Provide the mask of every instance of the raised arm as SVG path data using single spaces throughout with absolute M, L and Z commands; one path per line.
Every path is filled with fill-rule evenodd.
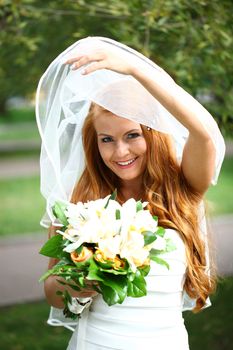
M 188 182 L 195 190 L 201 194 L 203 194 L 208 188 L 213 176 L 215 168 L 215 147 L 209 133 L 205 128 L 197 116 L 197 112 L 201 116 L 208 113 L 202 105 L 176 84 L 172 82 L 169 89 L 166 81 L 163 87 L 163 83 L 160 78 L 159 80 L 152 79 L 139 70 L 134 68 L 132 75 L 158 100 L 182 125 L 188 129 L 189 135 L 184 148 L 181 165 L 184 174 Z
M 173 81 L 162 69 L 158 68 L 152 77 L 139 67 L 131 64 L 130 60 L 125 60 L 117 54 L 117 50 L 105 49 L 101 49 L 87 55 L 81 55 L 70 59 L 65 63 L 73 64 L 73 70 L 85 66 L 81 74 L 86 75 L 100 69 L 109 69 L 121 73 L 133 76 L 139 82 L 183 125 L 190 132 L 184 148 L 181 165 L 185 176 L 190 185 L 198 192 L 202 194 L 206 191 L 213 177 L 215 166 L 215 156 L 216 158 L 215 146 L 208 131 L 201 121 L 202 117 L 208 117 L 204 118 L 211 121 L 212 126 L 217 127 L 212 117 L 205 108 Z

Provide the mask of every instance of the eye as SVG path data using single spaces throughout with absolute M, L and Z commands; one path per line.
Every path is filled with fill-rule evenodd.
M 112 137 L 110 137 L 106 136 L 106 137 L 101 138 L 101 142 L 106 143 L 112 142 L 113 141 Z
M 141 136 L 139 133 L 129 133 L 128 135 L 127 133 L 127 138 L 130 139 L 134 139 Z

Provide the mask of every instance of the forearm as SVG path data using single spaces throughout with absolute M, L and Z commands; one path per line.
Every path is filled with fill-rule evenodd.
M 200 119 L 202 115 L 207 114 L 209 119 L 212 120 L 213 124 L 215 123 L 212 117 L 206 109 L 196 100 L 175 83 L 166 73 L 158 69 L 157 73 L 152 77 L 145 73 L 140 69 L 133 67 L 131 75 L 140 82 L 151 94 L 154 97 L 179 121 L 182 125 L 188 129 L 190 134 L 200 141 L 206 142 L 206 140 L 210 139 L 209 133 L 207 131 L 204 127 Z
M 212 117 L 204 107 L 190 95 L 180 87 L 164 72 L 158 69 L 152 77 L 139 69 L 134 69 L 132 75 L 176 118 L 182 125 L 188 129 L 189 135 L 185 145 L 182 157 L 181 165 L 184 175 L 189 183 L 199 194 L 203 194 L 208 188 L 214 173 L 216 154 L 214 141 L 216 137 L 220 138 L 221 136 L 217 125 Z

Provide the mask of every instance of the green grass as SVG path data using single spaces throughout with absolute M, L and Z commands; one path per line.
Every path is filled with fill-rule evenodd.
M 24 159 L 29 157 L 33 158 L 32 157 L 39 159 L 38 160 L 39 163 L 40 151 L 41 150 L 32 148 L 28 150 L 25 149 L 17 150 L 6 152 L 1 152 L 1 149 L 0 152 L 0 163 L 2 159 L 3 160 L 9 160 L 11 159 L 13 163 L 15 158 L 16 159 L 22 158 Z M 13 182 L 13 179 L 12 180 Z
M 195 315 L 189 312 L 184 312 L 186 326 L 188 330 L 190 342 L 190 350 L 200 350 L 204 349 L 209 350 L 228 350 L 232 348 L 233 338 L 232 326 L 233 324 L 233 305 L 232 301 L 233 287 L 233 277 L 228 277 L 221 283 L 219 285 L 216 295 L 213 296 L 212 301 L 212 307 L 202 311 L 201 313 Z
M 23 109 L 13 109 L 7 110 L 5 114 L 0 116 L 0 138 L 1 142 L 12 140 L 14 141 L 19 140 L 39 140 L 40 138 L 38 130 L 36 123 L 35 111 L 31 108 Z
M 3 124 L 10 123 L 8 124 L 13 124 L 17 122 L 30 122 L 35 120 L 35 112 L 33 108 L 22 108 L 18 109 L 14 108 L 15 109 L 10 109 L 6 111 L 3 115 L 0 115 L 0 125 Z
M 0 235 L 4 235 L 20 233 L 29 233 L 41 231 L 43 229 L 39 226 L 39 222 L 45 210 L 45 203 L 39 191 L 40 184 L 39 183 L 39 177 L 34 177 L 30 178 L 23 178 L 0 180 L 0 190 L 1 194 L 0 211 Z
M 13 306 L 0 309 L 0 329 L 1 349 L 8 350 L 64 350 L 72 333 L 61 327 L 51 327 L 46 325 L 46 321 L 49 311 L 48 305 L 44 302 L 33 303 Z M 228 350 L 232 347 L 233 339 L 232 325 L 233 323 L 233 303 L 231 302 L 233 291 L 233 277 L 227 277 L 224 282 L 219 285 L 218 292 L 212 299 L 213 306 L 205 310 L 198 314 L 193 314 L 190 312 L 184 312 L 185 322 L 189 334 L 190 342 L 190 350 Z
M 211 215 L 217 215 L 233 213 L 233 157 L 225 159 L 222 167 L 217 186 L 211 186 L 207 193 L 207 196 L 209 211 Z
M 35 122 L 30 124 L 21 123 L 15 124 L 14 127 L 5 127 L 4 125 L 4 128 L 0 126 L 0 138 L 1 142 L 7 141 L 28 140 L 40 140 L 40 138 L 38 130 Z
M 71 332 L 61 327 L 51 327 L 46 324 L 46 319 L 48 318 L 49 308 L 45 302 L 39 302 L 37 303 L 25 304 L 2 308 L 0 310 L 0 348 L 6 350 L 41 350 L 65 350 L 71 333 Z

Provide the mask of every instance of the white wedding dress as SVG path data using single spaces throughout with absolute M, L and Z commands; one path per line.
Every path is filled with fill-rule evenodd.
M 128 298 L 120 305 L 109 306 L 103 301 L 101 296 L 95 297 L 89 309 L 84 310 L 70 341 L 67 350 L 100 350 L 104 349 L 125 350 L 172 350 L 189 350 L 187 333 L 182 316 L 183 300 L 183 287 L 186 271 L 186 257 L 184 243 L 176 231 L 167 228 L 166 236 L 172 238 L 177 250 L 164 254 L 163 257 L 170 265 L 170 269 L 152 262 L 149 275 L 146 277 L 148 294 L 144 297 L 138 298 Z

